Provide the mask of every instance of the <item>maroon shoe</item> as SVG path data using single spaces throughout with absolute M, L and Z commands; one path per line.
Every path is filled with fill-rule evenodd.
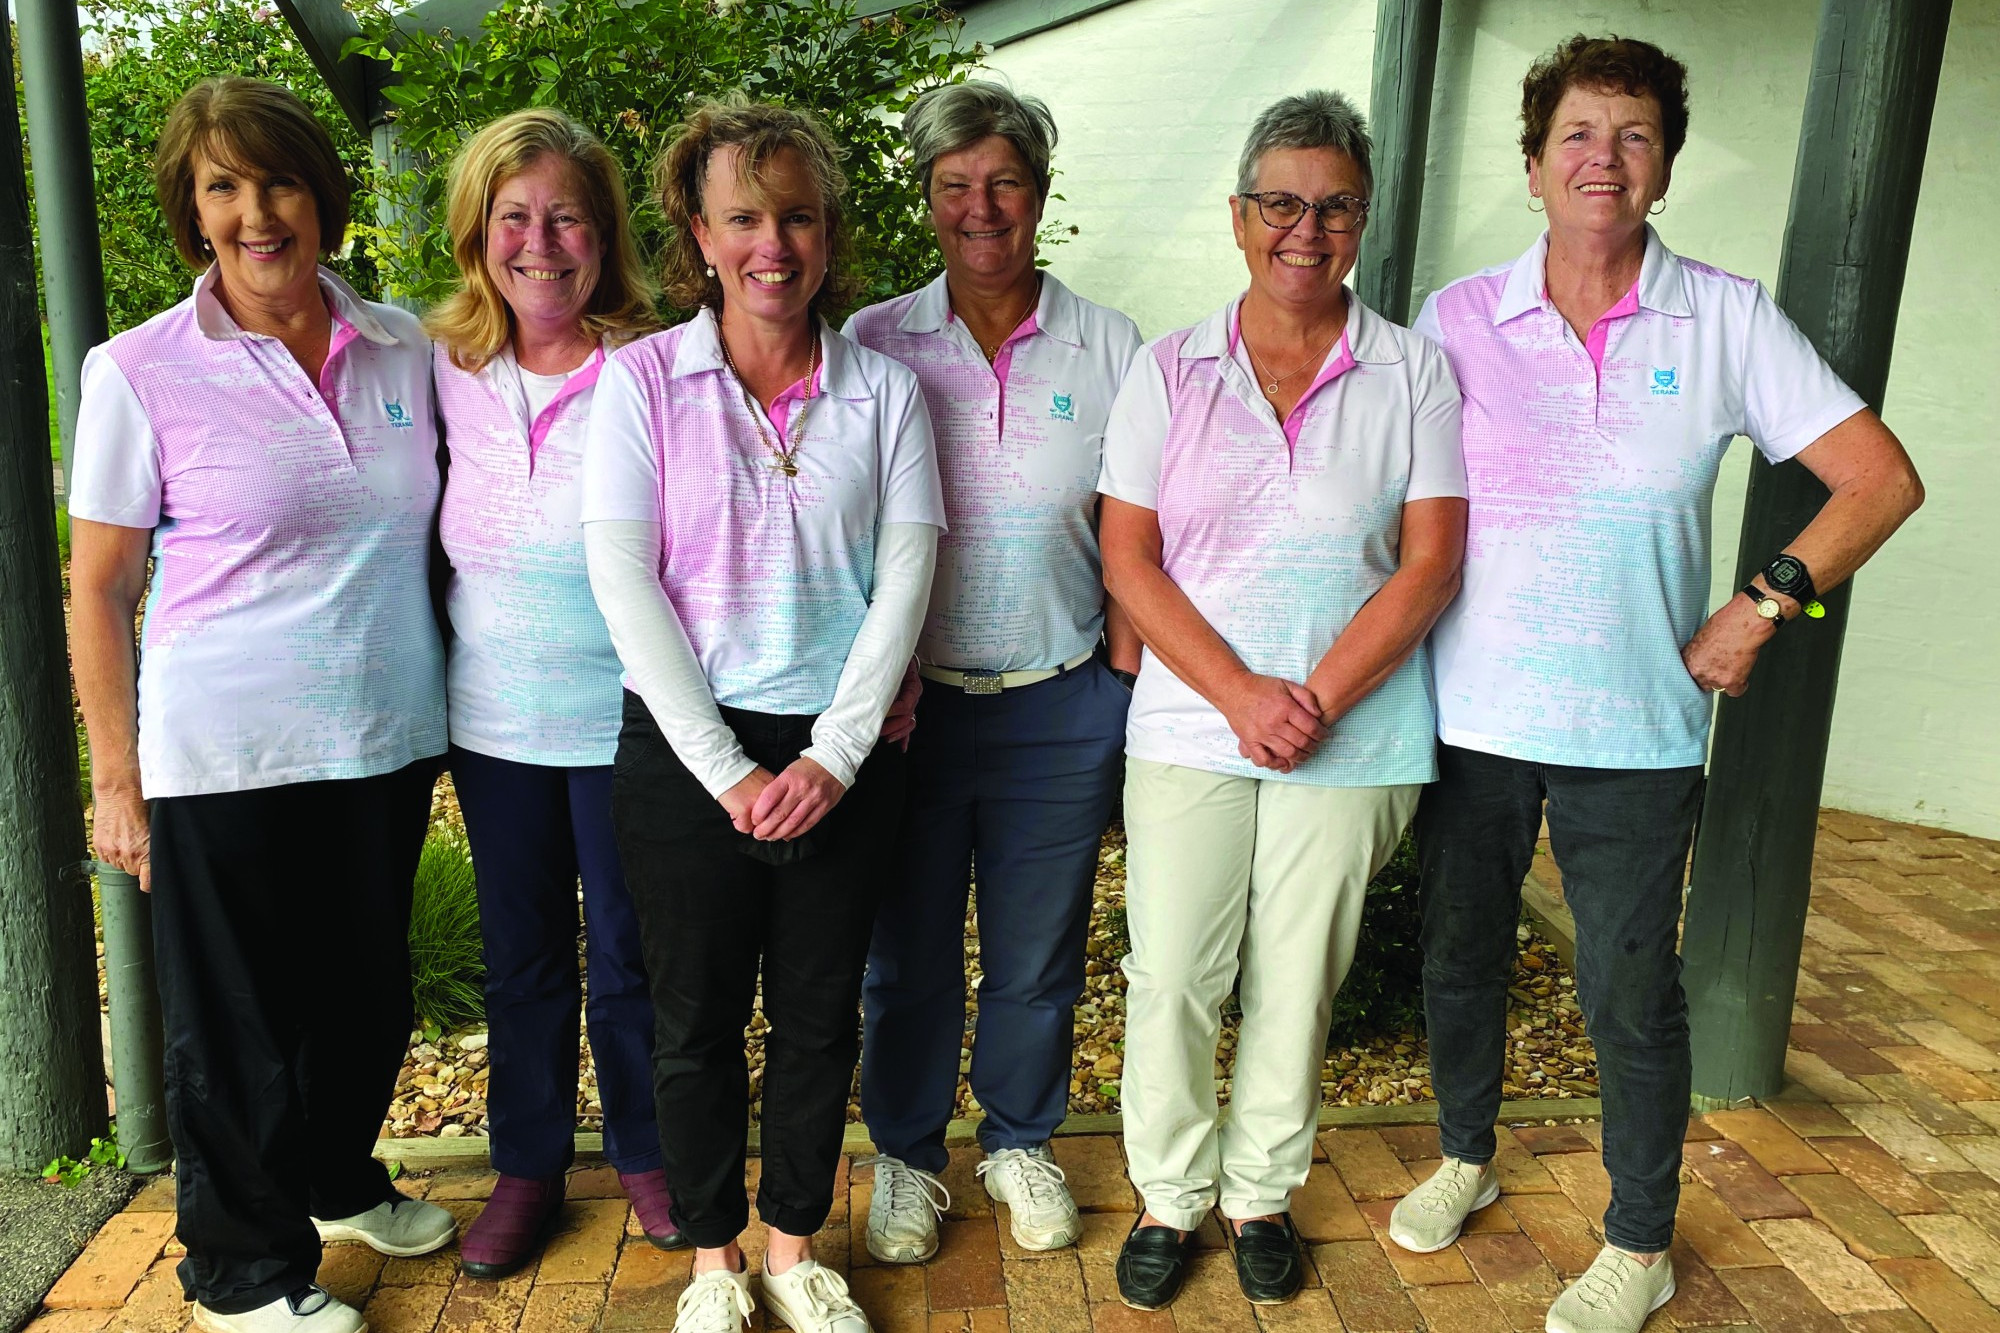
M 664 1250 L 676 1250 L 692 1244 L 679 1230 L 670 1216 L 671 1199 L 663 1169 L 634 1174 L 619 1173 L 618 1178 L 623 1191 L 632 1205 L 648 1241 L 657 1248 Z
M 500 1175 L 485 1208 L 459 1239 L 461 1271 L 471 1277 L 497 1279 L 514 1274 L 537 1256 L 560 1214 L 564 1198 L 564 1176 L 542 1180 Z

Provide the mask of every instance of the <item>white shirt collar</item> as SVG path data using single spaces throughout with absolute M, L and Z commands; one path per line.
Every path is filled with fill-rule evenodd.
M 1073 346 L 1083 346 L 1079 299 L 1053 274 L 1044 269 L 1036 312 L 1036 330 Z M 939 333 L 952 317 L 946 276 L 941 274 L 920 290 L 898 324 L 899 331 L 909 333 Z
M 1348 303 L 1348 318 L 1345 335 L 1353 359 L 1360 364 L 1395 364 L 1405 359 L 1402 348 L 1390 332 L 1388 323 L 1366 306 L 1350 288 L 1342 287 Z M 1243 298 L 1239 296 L 1195 326 L 1183 344 L 1180 355 L 1186 358 L 1227 358 L 1230 354 L 1230 334 Z
M 339 276 L 323 266 L 317 268 L 319 286 L 335 316 L 353 327 L 359 335 L 379 346 L 395 346 L 399 340 L 386 329 L 368 308 L 366 302 Z M 196 281 L 192 295 L 198 330 L 206 337 L 215 340 L 230 340 L 249 336 L 228 313 L 216 291 L 221 279 L 219 265 L 212 264 Z
M 820 325 L 821 366 L 819 372 L 819 391 L 842 399 L 859 400 L 869 398 L 872 393 L 853 356 L 853 346 L 822 319 Z M 715 312 L 705 306 L 684 327 L 670 373 L 671 378 L 678 379 L 697 374 L 726 370 Z
M 1645 251 L 1638 283 L 1640 305 L 1655 312 L 1680 317 L 1691 317 L 1693 312 L 1685 291 L 1683 270 L 1679 258 L 1665 246 L 1650 223 L 1645 225 Z M 1513 263 L 1491 318 L 1495 327 L 1530 310 L 1546 307 L 1546 267 L 1549 233 L 1545 230 L 1530 249 Z

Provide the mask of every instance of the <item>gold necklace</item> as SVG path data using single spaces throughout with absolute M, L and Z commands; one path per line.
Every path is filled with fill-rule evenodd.
M 1035 289 L 1028 302 L 1011 322 L 1006 324 L 999 342 L 990 347 L 975 337 L 975 341 L 980 348 L 986 360 L 992 363 L 1013 332 L 1032 310 L 1038 306 L 1040 291 L 1040 278 L 1037 274 Z
M 806 387 L 804 398 L 791 415 L 788 441 L 784 448 L 774 441 L 765 426 L 766 418 L 764 410 L 755 400 L 732 358 L 718 320 L 717 335 L 725 364 L 737 382 L 762 444 L 773 457 L 768 465 L 792 479 L 798 475 L 797 454 L 803 438 L 805 417 L 816 395 L 813 379 L 818 363 L 819 340 L 816 332 L 812 338 L 805 379 Z
M 1282 384 L 1309 366 L 1322 363 L 1326 354 L 1344 329 L 1344 324 L 1342 329 L 1338 329 L 1319 350 L 1286 374 L 1272 378 L 1261 386 L 1266 395 L 1275 395 Z M 1246 334 L 1241 337 L 1251 359 L 1253 371 L 1263 380 L 1265 373 L 1259 366 L 1259 359 Z

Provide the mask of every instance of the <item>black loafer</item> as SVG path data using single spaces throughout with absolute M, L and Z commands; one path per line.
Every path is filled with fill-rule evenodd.
M 1142 1226 L 1136 1221 L 1122 1247 L 1114 1268 L 1120 1300 L 1131 1308 L 1148 1311 L 1162 1309 L 1174 1300 L 1186 1277 L 1191 1238 L 1166 1225 Z
M 1243 1223 L 1233 1245 L 1237 1275 L 1243 1295 L 1253 1304 L 1272 1305 L 1287 1303 L 1296 1295 L 1303 1285 L 1303 1259 L 1299 1239 L 1287 1213 L 1278 1222 L 1254 1221 Z

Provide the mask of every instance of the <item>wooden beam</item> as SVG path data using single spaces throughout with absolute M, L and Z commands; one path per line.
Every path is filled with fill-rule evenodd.
M 963 3 L 946 4 L 963 19 L 965 38 L 991 49 L 1043 32 L 1124 2 L 1124 0 L 967 0 Z M 856 17 L 872 17 L 910 6 L 911 0 L 865 0 L 856 7 Z M 449 0 L 432 0 L 434 4 Z
M 1378 0 L 1369 119 L 1373 138 L 1374 192 L 1368 225 L 1355 274 L 1356 290 L 1364 304 L 1393 322 L 1407 325 L 1422 203 L 1442 0 Z
M 1706 1108 L 1779 1092 L 1810 890 L 1812 851 L 1851 583 L 1822 596 L 1826 618 L 1794 623 L 1763 648 L 1744 697 L 1720 700 L 1683 938 L 1697 1107 Z M 1777 292 L 1778 301 L 1846 382 L 1879 411 L 1882 405 L 1951 8 L 1949 0 L 1824 0 L 1810 77 Z M 1828 491 L 1796 460 L 1773 467 L 1753 454 L 1734 587 L 1747 583 L 1818 513 Z
M 362 33 L 357 19 L 337 0 L 277 0 L 278 8 L 357 133 L 365 136 L 369 134 L 372 112 L 369 61 L 359 57 L 342 57 L 341 52 L 346 41 Z

